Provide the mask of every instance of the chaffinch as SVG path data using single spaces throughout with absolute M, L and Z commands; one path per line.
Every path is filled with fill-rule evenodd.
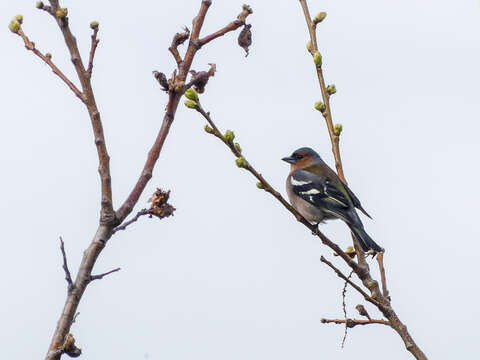
M 332 219 L 341 219 L 347 224 L 364 251 L 373 250 L 377 252 L 383 251 L 381 247 L 373 241 L 371 237 L 365 232 L 363 225 L 355 209 L 356 208 L 371 218 L 361 205 L 360 201 L 348 187 L 338 176 L 321 158 L 315 151 L 307 147 L 296 150 L 291 156 L 281 159 L 291 164 L 291 170 L 286 181 L 286 189 L 291 204 L 304 218 L 313 224 L 318 224 L 325 220 Z

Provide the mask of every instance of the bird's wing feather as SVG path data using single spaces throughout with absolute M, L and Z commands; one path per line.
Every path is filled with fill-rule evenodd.
M 350 206 L 348 194 L 344 193 L 326 178 L 304 170 L 297 170 L 292 174 L 291 179 L 292 189 L 294 193 L 315 206 L 321 208 L 327 208 L 333 210 L 348 209 Z
M 345 183 L 344 186 L 344 187 L 351 199 L 355 207 L 357 208 L 364 214 L 371 219 L 371 217 L 362 206 L 359 200 L 356 196 Z

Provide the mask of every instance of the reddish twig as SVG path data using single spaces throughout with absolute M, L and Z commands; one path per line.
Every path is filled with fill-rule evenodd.
M 84 104 L 85 102 L 85 98 L 81 91 L 61 72 L 51 59 L 51 56 L 47 56 L 43 54 L 36 48 L 34 43 L 30 40 L 22 30 L 23 29 L 19 29 L 17 33 L 23 40 L 27 49 L 31 51 L 40 58 L 52 69 L 53 73 L 57 75 L 73 92 Z
M 98 30 L 98 23 L 96 22 L 92 22 L 90 26 L 93 30 L 93 34 L 91 36 L 91 47 L 88 65 L 87 71 L 87 75 L 90 79 L 91 78 L 93 69 L 93 62 L 95 54 L 96 49 L 98 45 L 99 41 L 97 38 Z
M 190 35 L 190 31 L 186 26 L 183 33 L 176 33 L 168 50 L 171 52 L 178 66 L 182 63 L 182 59 L 180 55 L 178 50 L 178 46 L 182 44 L 187 40 Z
M 224 35 L 229 32 L 233 31 L 244 25 L 246 19 L 249 15 L 253 13 L 251 7 L 247 5 L 243 5 L 243 9 L 237 19 L 231 22 L 227 25 L 221 29 L 203 38 L 198 41 L 199 47 L 201 47 L 206 44 L 215 39 Z
M 388 321 L 384 320 L 373 319 L 369 320 L 353 319 L 347 318 L 349 319 L 328 319 L 322 318 L 320 323 L 327 324 L 325 323 L 345 324 L 346 328 L 352 328 L 358 325 L 380 324 L 390 326 L 390 324 Z

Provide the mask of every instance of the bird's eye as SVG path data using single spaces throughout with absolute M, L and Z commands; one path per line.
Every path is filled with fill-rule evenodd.
M 304 156 L 300 154 L 296 154 L 298 155 L 295 155 L 295 159 L 300 160 L 304 158 Z

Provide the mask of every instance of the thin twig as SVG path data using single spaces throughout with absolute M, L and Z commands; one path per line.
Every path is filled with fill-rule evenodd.
M 345 281 L 344 286 L 342 292 L 342 307 L 344 315 L 345 320 L 347 320 L 346 301 L 346 293 L 347 289 L 348 281 Z M 346 325 L 345 327 L 343 339 L 342 338 L 341 348 L 344 348 L 345 341 L 347 336 L 347 332 L 348 326 L 347 328 L 347 323 L 345 323 Z M 350 280 L 354 272 L 351 270 L 347 278 L 347 280 Z
M 327 324 L 325 323 L 344 324 L 348 328 L 352 328 L 358 325 L 380 324 L 390 326 L 389 322 L 385 320 L 371 319 L 372 320 L 353 319 L 347 318 L 349 319 L 327 319 L 323 318 L 322 320 L 321 318 L 321 323 Z
M 329 99 L 330 99 L 325 82 L 321 65 L 315 65 L 316 71 L 321 90 L 323 101 L 325 105 L 325 111 L 322 112 L 326 121 L 327 126 L 332 145 L 332 151 L 334 155 L 337 172 L 340 179 L 346 183 L 346 181 L 343 170 L 341 157 L 339 147 L 339 138 L 334 129 Z M 317 39 L 316 37 L 315 26 L 311 19 L 308 7 L 306 0 L 300 0 L 300 1 L 307 25 L 310 37 L 311 49 L 312 56 L 318 50 Z
M 247 16 L 253 13 L 251 7 L 247 5 L 243 5 L 243 9 L 237 19 L 231 22 L 221 29 L 211 34 L 204 37 L 198 41 L 200 47 L 219 37 L 224 35 L 229 32 L 233 31 L 244 25 L 246 20 Z
M 50 57 L 48 57 L 40 52 L 35 46 L 35 44 L 31 41 L 29 39 L 23 31 L 22 29 L 19 29 L 17 33 L 23 40 L 27 49 L 31 51 L 40 58 L 52 69 L 53 73 L 57 75 L 74 93 L 84 104 L 85 102 L 85 98 L 83 94 L 62 72 L 53 62 Z
M 99 32 L 98 24 L 97 22 L 97 25 L 93 27 L 93 33 L 91 36 L 91 47 L 89 59 L 87 72 L 86 73 L 89 78 L 91 78 L 93 69 L 93 63 L 96 49 L 98 45 L 99 41 L 97 38 L 98 30 Z
M 98 280 L 103 278 L 103 277 L 112 273 L 117 272 L 121 270 L 121 268 L 117 268 L 112 270 L 101 274 L 95 275 L 91 275 L 90 277 L 90 281 Z
M 384 266 L 383 259 L 384 255 L 384 251 L 383 251 L 377 254 L 377 260 L 381 277 L 382 287 L 383 296 L 389 300 L 390 302 L 391 300 L 387 286 Z
M 357 285 L 354 283 L 346 276 L 336 267 L 322 255 L 320 259 L 320 261 L 324 263 L 328 266 L 333 269 L 338 276 L 344 280 L 349 284 L 363 296 L 366 301 L 370 302 L 376 306 L 380 308 L 384 306 L 370 296 Z
M 118 231 L 123 230 L 124 230 L 130 225 L 135 222 L 142 216 L 150 214 L 148 209 L 142 209 L 131 219 L 125 222 L 121 225 L 117 227 L 112 230 L 112 235 Z
M 63 259 L 63 266 L 62 266 L 65 273 L 65 280 L 67 281 L 68 285 L 68 292 L 71 292 L 74 286 L 73 283 L 70 271 L 68 267 L 67 260 L 67 258 L 64 246 L 64 242 L 61 236 L 60 239 L 60 247 Z
M 178 46 L 182 44 L 187 40 L 190 35 L 190 31 L 186 26 L 183 33 L 176 33 L 168 50 L 171 52 L 179 68 L 182 61 L 182 59 L 180 55 L 178 50 Z

